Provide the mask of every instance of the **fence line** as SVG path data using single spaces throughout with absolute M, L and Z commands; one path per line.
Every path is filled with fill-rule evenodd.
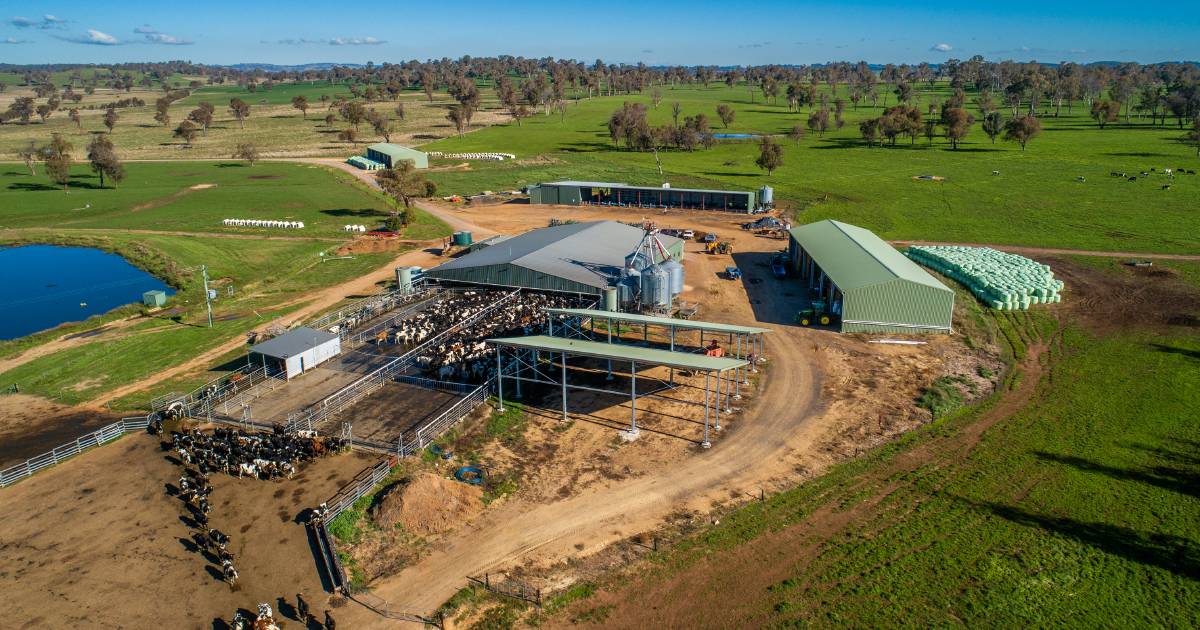
M 388 329 L 396 323 L 410 316 L 415 311 L 446 290 L 442 288 L 429 288 L 418 294 L 421 298 L 405 302 L 406 308 L 383 321 L 355 334 L 348 341 L 355 343 L 360 343 L 369 338 L 374 338 L 380 331 Z
M 34 457 L 0 472 L 0 487 L 6 487 L 39 471 L 62 462 L 89 449 L 112 441 L 130 431 L 145 430 L 149 424 L 149 418 L 140 416 L 121 419 L 96 431 L 81 436 L 46 453 Z
M 290 415 L 287 424 L 288 431 L 303 428 L 310 430 L 328 420 L 330 416 L 335 415 L 380 388 L 400 371 L 411 365 L 426 348 L 431 347 L 443 337 L 471 324 L 506 303 L 519 293 L 519 289 L 506 294 L 473 316 L 441 332 L 388 363 L 329 396 L 320 402 L 297 414 Z
M 530 586 L 513 579 L 505 574 L 500 574 L 501 579 L 496 581 L 490 573 L 485 573 L 483 577 L 467 576 L 468 581 L 483 587 L 490 592 L 535 604 L 538 608 L 542 607 L 541 589 Z
M 352 302 L 333 312 L 304 324 L 308 327 L 318 329 L 326 329 L 341 324 L 344 320 L 363 314 L 370 315 L 374 313 L 384 311 L 404 303 L 409 299 L 426 293 L 429 289 L 419 289 L 405 295 L 398 290 L 390 291 L 379 295 L 371 296 Z

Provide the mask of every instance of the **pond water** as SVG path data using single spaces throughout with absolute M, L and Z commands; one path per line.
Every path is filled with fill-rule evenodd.
M 143 292 L 155 289 L 166 291 L 168 295 L 175 293 L 165 283 L 132 265 L 120 256 L 92 248 L 31 245 L 0 249 L 0 287 L 5 292 L 0 304 L 0 339 L 12 339 L 50 328 L 65 322 L 80 321 L 120 306 L 141 301 Z
M 757 138 L 758 134 L 738 133 L 716 133 L 712 135 L 716 139 L 746 139 Z

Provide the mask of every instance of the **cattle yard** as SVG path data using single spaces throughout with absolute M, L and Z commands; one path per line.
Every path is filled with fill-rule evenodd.
M 500 562 L 535 515 L 562 530 L 555 542 L 523 557 L 526 567 L 585 550 L 588 554 L 654 525 L 670 509 L 711 509 L 758 487 L 791 482 L 797 469 L 808 475 L 866 443 L 887 439 L 920 421 L 911 411 L 911 398 L 951 360 L 992 362 L 986 352 L 969 351 L 945 338 L 933 339 L 927 346 L 872 347 L 850 337 L 823 341 L 824 349 L 806 348 L 800 331 L 779 328 L 805 301 L 805 295 L 773 280 L 768 262 L 780 243 L 737 232 L 735 216 L 695 216 L 697 224 L 735 241 L 747 282 L 732 284 L 722 278 L 723 258 L 706 254 L 702 244 L 685 261 L 690 279 L 679 299 L 704 306 L 696 322 L 597 312 L 602 298 L 510 287 L 488 287 L 428 282 L 347 303 L 305 325 L 338 336 L 340 352 L 288 380 L 254 362 L 189 393 L 155 399 L 170 431 L 227 435 L 229 431 L 310 435 L 347 443 L 353 454 L 325 457 L 287 467 L 264 468 L 212 476 L 208 514 L 167 501 L 178 517 L 155 527 L 175 534 L 186 559 L 176 559 L 187 580 L 229 580 L 221 564 L 193 559 L 208 552 L 188 543 L 200 513 L 228 537 L 239 588 L 266 602 L 273 552 L 293 576 L 305 565 L 309 575 L 294 578 L 310 599 L 334 586 L 352 590 L 378 610 L 415 619 L 431 611 L 465 580 L 466 564 Z M 417 538 L 371 525 L 347 539 L 329 532 L 349 514 L 370 523 L 370 507 L 355 502 L 383 485 L 429 472 L 452 479 L 465 465 L 487 471 L 482 490 L 490 503 L 468 521 Z M 607 510 L 637 509 L 638 517 L 578 539 L 591 526 L 563 513 L 624 487 Z M 106 451 L 165 461 L 159 484 L 180 478 L 179 454 L 153 455 L 143 437 L 132 437 Z M 199 610 L 229 612 L 248 601 L 239 592 L 211 589 L 184 612 L 194 625 Z M 494 225 L 514 234 L 538 226 L 544 208 L 496 215 Z M 661 506 L 631 505 L 627 487 L 652 480 L 674 485 L 677 494 L 665 496 L 646 490 Z M 479 557 L 448 561 L 444 550 L 467 536 L 480 541 Z M 888 404 L 894 419 L 873 427 L 863 411 Z M 379 615 L 353 604 L 339 613 L 369 625 Z M 825 384 L 795 359 L 818 362 L 838 385 Z M 581 219 L 621 216 L 615 209 L 576 208 Z M 812 424 L 793 425 L 794 403 L 816 413 Z M 71 470 L 61 467 L 22 484 L 33 489 Z M 764 328 L 730 327 L 722 321 L 759 321 Z M 230 510 L 251 495 L 260 501 L 254 509 Z M 787 458 L 770 456 L 781 440 L 790 446 Z M 709 452 L 723 465 L 695 469 Z M 260 527 L 258 514 L 265 510 L 279 526 Z M 738 471 L 717 484 L 708 478 L 718 470 Z M 432 581 L 411 573 L 427 566 L 437 573 Z M 317 529 L 295 527 L 316 514 Z M 763 378 L 781 380 L 766 396 Z M 820 396 L 826 404 L 819 412 L 811 405 Z M 271 540 L 285 523 L 289 534 Z M 807 402 L 787 402 L 787 391 Z

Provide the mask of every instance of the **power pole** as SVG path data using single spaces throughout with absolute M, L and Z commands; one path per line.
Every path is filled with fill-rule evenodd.
M 204 294 L 207 312 L 207 320 L 209 329 L 213 327 L 210 295 L 208 287 L 208 282 L 207 269 L 206 265 L 201 265 L 200 269 L 202 273 Z

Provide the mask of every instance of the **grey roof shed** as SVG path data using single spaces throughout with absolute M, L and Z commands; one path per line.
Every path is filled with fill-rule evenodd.
M 284 359 L 295 356 L 338 338 L 337 334 L 305 327 L 301 327 L 289 331 L 279 336 L 251 347 L 249 352 L 277 359 Z
M 597 221 L 562 225 L 533 230 L 468 254 L 427 271 L 426 277 L 450 281 L 575 293 L 598 294 L 619 279 L 625 257 L 636 249 L 645 234 L 641 229 L 613 221 Z M 683 242 L 677 238 L 660 235 L 659 239 L 674 258 L 682 257 Z

